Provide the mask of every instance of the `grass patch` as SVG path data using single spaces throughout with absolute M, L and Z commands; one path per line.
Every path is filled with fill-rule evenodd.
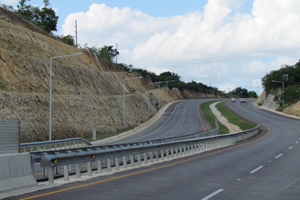
M 244 120 L 239 117 L 227 108 L 225 106 L 223 103 L 220 103 L 216 105 L 216 107 L 227 120 L 231 123 L 240 127 L 240 129 L 244 130 L 248 130 L 253 128 L 257 126 Z
M 211 101 L 209 102 L 208 102 L 201 104 L 201 108 L 204 115 L 206 121 L 214 128 L 216 127 L 215 124 L 215 119 L 216 117 L 211 110 L 209 106 L 214 103 L 218 101 Z M 229 129 L 224 125 L 218 121 L 219 129 L 219 133 L 224 134 L 225 134 L 229 133 Z

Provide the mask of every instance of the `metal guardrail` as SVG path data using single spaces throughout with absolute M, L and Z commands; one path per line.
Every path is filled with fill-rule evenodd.
M 125 169 L 129 166 L 141 165 L 142 162 L 146 164 L 150 162 L 172 158 L 216 148 L 234 144 L 239 141 L 245 140 L 254 135 L 258 132 L 260 126 L 258 126 L 252 129 L 238 133 L 223 135 L 211 136 L 199 138 L 188 136 L 164 139 L 159 142 L 156 140 L 132 144 L 125 144 L 113 146 L 97 147 L 91 147 L 85 148 L 75 151 L 70 151 L 54 152 L 43 155 L 41 155 L 41 167 L 48 169 L 49 184 L 54 184 L 54 168 L 58 168 L 60 166 L 64 166 L 64 178 L 67 182 L 69 179 L 69 174 L 72 164 L 75 164 L 76 168 L 76 178 L 81 178 L 81 167 L 80 163 L 87 163 L 87 175 L 92 177 L 92 161 L 97 163 L 96 171 L 101 174 L 104 169 L 109 172 L 111 171 L 113 166 L 115 170 L 119 170 L 121 165 Z M 56 174 L 60 171 L 56 169 Z M 177 139 L 181 137 L 181 141 Z M 217 128 L 210 131 L 215 131 Z
M 67 139 L 60 140 L 46 141 L 38 142 L 26 143 L 22 143 L 20 144 L 20 148 L 21 152 L 28 152 L 28 151 L 32 152 L 37 151 L 35 152 L 41 151 L 45 152 L 44 151 L 58 150 L 67 149 L 76 148 L 93 145 L 89 142 L 81 138 L 71 138 Z
M 70 154 L 87 151 L 85 150 L 88 149 L 88 151 L 92 151 L 105 152 L 117 150 L 121 151 L 124 150 L 137 147 L 141 148 L 152 144 L 162 145 L 173 142 L 177 142 L 184 141 L 190 139 L 195 139 L 203 137 L 211 136 L 216 135 L 219 133 L 219 128 L 217 124 L 216 123 L 216 128 L 204 132 L 200 132 L 184 136 L 180 136 L 176 137 L 160 139 L 141 142 L 129 143 L 116 144 L 112 145 L 100 146 L 92 146 L 80 148 L 66 149 L 60 149 L 48 151 L 32 152 L 30 152 L 32 161 L 32 167 L 34 172 L 34 163 L 40 163 L 42 154 L 43 155 L 51 155 Z

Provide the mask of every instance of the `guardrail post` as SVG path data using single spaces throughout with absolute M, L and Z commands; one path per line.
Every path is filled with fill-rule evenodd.
M 120 169 L 119 162 L 119 157 L 115 157 L 115 166 L 116 170 L 119 170 Z
M 186 155 L 186 146 L 183 146 L 183 155 Z
M 75 164 L 76 168 L 76 178 L 81 178 L 81 164 L 79 163 L 77 163 Z
M 160 152 L 161 152 L 161 160 L 164 160 L 164 150 L 162 148 Z
M 150 163 L 153 163 L 153 152 L 151 150 L 149 153 L 150 159 Z
M 170 152 L 168 147 L 166 150 L 166 158 L 169 159 L 169 156 Z
M 129 156 L 130 158 L 130 164 L 133 168 L 134 166 L 134 155 L 133 154 Z
M 68 165 L 64 165 L 64 181 L 69 181 L 69 169 Z
M 102 172 L 102 160 L 100 159 L 101 160 L 97 160 L 97 166 L 98 174 L 101 174 Z
M 137 155 L 137 165 L 141 165 L 141 154 L 139 152 Z
M 180 156 L 178 154 L 179 148 L 177 147 L 175 147 L 175 157 L 176 157 Z
M 48 175 L 49 181 L 49 185 L 53 185 L 54 183 L 54 168 L 53 167 L 49 167 L 48 170 L 49 174 Z
M 155 160 L 158 161 L 159 161 L 159 155 L 158 151 L 159 150 L 155 151 Z
M 174 158 L 174 148 L 172 146 L 171 151 L 171 158 Z
M 146 151 L 144 154 L 144 164 L 147 164 L 148 162 L 148 153 Z
M 92 176 L 92 162 L 90 161 L 88 162 L 87 163 L 87 174 L 88 176 Z
M 124 170 L 125 169 L 127 169 L 127 156 L 122 156 L 122 161 Z
M 111 172 L 111 158 L 107 158 L 106 161 L 107 171 L 110 172 Z

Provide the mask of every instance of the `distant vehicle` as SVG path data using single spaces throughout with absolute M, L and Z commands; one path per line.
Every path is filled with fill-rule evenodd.
M 241 103 L 246 103 L 246 99 L 242 98 L 241 99 Z
M 236 99 L 235 98 L 231 98 L 231 102 L 236 102 Z

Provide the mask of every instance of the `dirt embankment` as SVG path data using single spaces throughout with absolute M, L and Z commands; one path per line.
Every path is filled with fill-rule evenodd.
M 126 124 L 123 124 L 123 79 L 136 77 L 136 75 L 118 71 L 115 66 L 99 58 L 85 50 L 67 45 L 40 33 L 38 29 L 13 14 L 0 8 L 0 119 L 21 120 L 21 142 L 48 140 L 49 122 L 49 113 L 50 57 L 74 54 L 80 52 L 84 55 L 53 59 L 52 92 L 53 96 L 52 103 L 52 139 L 60 139 L 70 137 L 80 137 L 91 134 L 94 127 L 98 133 L 112 132 L 137 125 L 147 120 L 157 112 L 158 99 L 162 100 L 161 105 L 174 100 L 186 98 L 198 98 L 215 97 L 212 95 L 208 95 L 186 91 L 181 92 L 177 89 L 167 90 L 163 87 L 160 92 L 156 89 L 150 90 L 150 112 L 148 113 L 147 88 L 149 80 L 143 79 L 126 80 Z M 12 18 L 16 18 L 20 22 L 11 23 Z

